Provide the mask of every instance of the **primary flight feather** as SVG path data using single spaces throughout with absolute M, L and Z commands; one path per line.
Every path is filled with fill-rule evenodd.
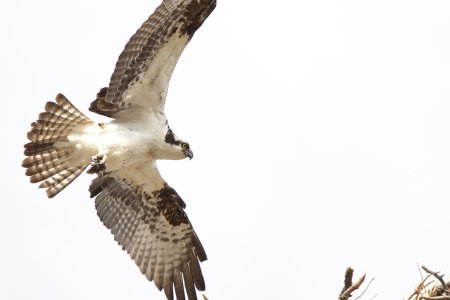
M 49 198 L 54 197 L 89 167 L 87 172 L 98 174 L 89 187 L 91 197 L 95 197 L 95 205 L 98 215 L 105 226 L 110 229 L 115 239 L 136 263 L 142 273 L 160 289 L 164 291 L 168 299 L 197 299 L 196 290 L 204 291 L 205 283 L 199 263 L 208 258 L 184 210 L 185 204 L 176 191 L 165 182 L 157 168 L 155 160 L 193 158 L 193 153 L 189 144 L 178 137 L 169 127 L 164 108 L 170 78 L 181 53 L 196 31 L 215 8 L 216 0 L 164 0 L 161 4 L 130 39 L 117 62 L 108 87 L 102 88 L 89 108 L 93 112 L 112 118 L 109 123 L 96 123 L 88 118 L 61 94 L 57 95 L 54 102 L 48 102 L 27 136 L 30 141 L 25 146 L 23 165 L 31 182 L 40 182 L 40 187 L 45 189 Z

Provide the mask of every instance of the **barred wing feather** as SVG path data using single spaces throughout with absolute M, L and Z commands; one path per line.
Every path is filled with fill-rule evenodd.
M 164 113 L 164 105 L 168 87 L 171 76 L 179 57 L 187 44 L 204 21 L 215 8 L 216 0 L 164 0 L 151 16 L 142 25 L 127 43 L 117 62 L 108 87 L 101 90 L 90 107 L 91 111 L 110 117 L 121 119 L 131 119 L 142 113 L 153 112 Z
M 199 262 L 207 259 L 205 252 L 184 210 L 185 204 L 176 192 L 162 180 L 154 163 L 122 170 L 99 177 L 93 181 L 90 187 L 91 197 L 96 196 L 95 203 L 98 215 L 106 227 L 110 229 L 115 239 L 132 258 L 145 276 L 156 285 L 159 290 L 164 289 L 167 299 L 173 299 L 174 289 L 177 300 L 185 299 L 185 291 L 189 300 L 197 299 L 195 288 L 201 291 L 205 289 L 205 284 Z

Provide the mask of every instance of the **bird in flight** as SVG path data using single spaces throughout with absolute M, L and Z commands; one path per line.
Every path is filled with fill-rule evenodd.
M 173 188 L 167 184 L 158 171 L 155 161 L 165 159 L 176 160 L 194 157 L 189 143 L 178 137 L 169 126 L 164 109 L 169 82 L 176 64 L 183 50 L 196 31 L 215 8 L 217 0 L 163 0 L 161 4 L 129 40 L 117 62 L 108 87 L 102 88 L 88 110 L 112 119 L 107 123 L 97 123 L 88 118 L 61 94 L 57 95 L 55 101 L 46 103 L 45 110 L 31 126 L 27 136 L 30 141 L 25 146 L 23 165 L 32 183 L 40 183 L 39 188 L 45 188 L 48 198 L 54 197 L 87 169 L 87 173 L 98 174 L 89 187 L 91 198 L 95 196 L 95 205 L 99 218 L 112 233 L 114 238 L 131 257 L 149 281 L 153 281 L 159 290 L 163 289 L 168 299 L 196 299 L 196 290 L 205 291 L 205 283 L 199 263 L 208 258 L 184 210 L 185 203 Z

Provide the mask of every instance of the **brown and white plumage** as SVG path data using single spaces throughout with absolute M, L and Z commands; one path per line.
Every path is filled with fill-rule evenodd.
M 164 289 L 168 299 L 173 299 L 173 287 L 178 299 L 184 299 L 184 285 L 190 299 L 195 299 L 195 287 L 200 290 L 205 290 L 205 284 L 200 268 L 199 261 L 206 260 L 206 254 L 184 211 L 185 205 L 183 201 L 175 191 L 163 181 L 154 163 L 144 165 L 133 166 L 112 172 L 106 176 L 100 176 L 92 182 L 90 187 L 91 197 L 96 196 L 95 205 L 99 216 L 104 225 L 110 229 L 115 239 L 137 264 L 143 274 L 151 281 L 153 280 L 159 289 Z
M 163 110 L 169 81 L 177 61 L 185 47 L 196 31 L 217 5 L 215 0 L 172 0 L 163 2 L 130 39 L 117 62 L 108 87 L 103 93 L 103 97 L 98 97 L 91 105 L 90 110 L 107 116 L 113 116 L 117 118 L 125 118 L 136 113 L 136 110 L 130 110 L 130 108 L 157 110 Z M 147 95 L 145 98 L 139 97 L 143 94 Z M 153 101 L 149 106 L 148 100 Z M 148 89 L 149 85 L 153 88 Z
M 185 292 L 189 300 L 196 299 L 196 290 L 205 290 L 205 284 L 199 263 L 207 259 L 206 254 L 184 210 L 185 204 L 178 194 L 161 177 L 156 165 L 157 159 L 181 159 L 194 156 L 189 144 L 179 139 L 169 127 L 165 114 L 164 107 L 170 78 L 180 55 L 196 31 L 215 8 L 216 0 L 165 0 L 131 38 L 120 55 L 108 87 L 101 89 L 89 109 L 93 112 L 113 118 L 110 123 L 102 124 L 93 122 L 77 109 L 60 93 L 53 102 L 48 102 L 27 136 L 30 142 L 25 145 L 25 158 L 22 164 L 32 182 L 41 182 L 40 187 L 46 188 L 48 197 L 54 197 L 87 168 L 91 166 L 87 173 L 97 173 L 98 177 L 94 179 L 89 189 L 91 197 L 95 197 L 95 205 L 98 215 L 105 226 L 110 229 L 115 239 L 132 258 L 145 276 L 159 288 L 164 289 L 167 299 L 185 299 Z
M 72 163 L 69 158 L 75 152 L 76 148 L 68 141 L 68 135 L 76 126 L 91 126 L 93 122 L 72 105 L 62 94 L 58 94 L 55 99 L 55 102 L 47 102 L 45 106 L 45 112 L 41 113 L 37 121 L 31 124 L 32 130 L 26 135 L 30 142 L 26 144 L 24 154 L 28 157 L 23 160 L 22 166 L 27 168 L 26 175 L 30 177 L 30 181 L 34 183 L 41 182 L 40 187 L 47 188 L 47 194 L 50 198 L 56 195 L 75 179 L 85 170 L 89 163 Z

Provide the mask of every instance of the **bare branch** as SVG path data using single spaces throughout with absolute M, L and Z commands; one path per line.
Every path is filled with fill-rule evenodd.
M 351 287 L 353 283 L 352 284 L 353 274 L 354 270 L 350 267 L 349 267 L 346 269 L 344 281 L 344 286 L 340 294 L 341 295 L 349 288 Z
M 440 272 L 434 272 L 430 270 L 426 267 L 422 265 L 422 269 L 428 273 L 431 274 L 439 280 L 441 284 L 445 291 L 446 290 L 448 289 L 448 287 L 446 283 L 443 279 L 443 275 L 439 275 L 438 273 Z
M 417 267 L 422 280 L 423 282 L 424 280 L 424 278 L 422 273 L 421 270 L 419 263 L 420 262 L 416 262 Z
M 422 296 L 418 299 L 421 300 L 450 300 L 450 296 L 448 295 L 444 296 L 436 296 L 430 297 Z
M 345 274 L 344 287 L 338 299 L 341 300 L 347 300 L 351 297 L 351 293 L 359 288 L 364 281 L 365 279 L 365 274 L 360 278 L 353 284 L 352 285 L 353 269 L 349 268 L 348 267 Z
M 374 278 L 372 278 L 366 287 L 360 295 L 355 298 L 355 300 L 359 299 L 363 296 L 370 286 L 373 281 L 376 279 Z M 373 296 L 376 297 L 376 296 L 377 295 Z
M 410 300 L 415 296 L 417 297 L 414 299 L 418 300 L 418 298 L 423 290 L 429 285 L 431 284 L 431 282 L 425 283 L 431 275 L 432 274 L 427 274 L 427 275 L 424 279 L 422 276 L 422 280 L 415 289 L 413 294 L 407 299 Z

